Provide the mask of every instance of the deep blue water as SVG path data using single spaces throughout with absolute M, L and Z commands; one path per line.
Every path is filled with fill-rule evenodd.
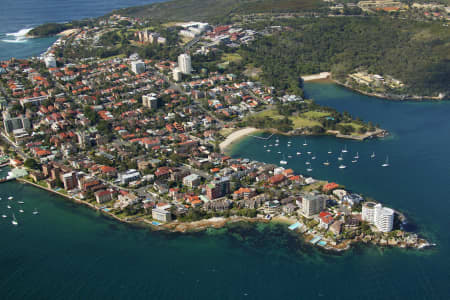
M 357 191 L 377 199 L 390 206 L 406 212 L 419 226 L 419 231 L 438 244 L 436 248 L 424 251 L 391 249 L 361 246 L 339 255 L 324 253 L 305 244 L 282 225 L 241 225 L 194 234 L 172 234 L 131 227 L 106 218 L 95 212 L 33 187 L 17 183 L 0 184 L 0 214 L 8 214 L 8 219 L 0 218 L 0 235 L 2 239 L 0 250 L 0 299 L 143 299 L 319 299 L 324 297 L 334 299 L 447 299 L 450 294 L 449 231 L 449 188 L 448 181 L 450 166 L 447 116 L 450 111 L 450 103 L 397 103 L 361 96 L 333 85 L 307 84 L 307 90 L 318 102 L 360 114 L 366 119 L 378 122 L 394 134 L 388 139 L 363 142 L 340 141 L 330 137 L 307 138 L 308 143 L 321 162 L 329 148 L 336 152 L 346 145 L 351 153 L 358 151 L 361 157 L 359 164 L 341 172 L 336 167 L 336 160 L 328 170 L 313 162 L 313 176 L 335 180 Z M 267 154 L 260 140 L 248 138 L 234 148 L 234 155 L 253 158 L 268 162 L 278 162 L 281 157 Z M 304 139 L 280 137 L 281 150 L 287 154 L 301 149 Z M 19 204 L 11 200 L 12 209 L 6 209 L 8 195 L 25 201 L 23 214 L 18 212 Z M 300 172 L 304 172 L 304 160 L 289 160 L 289 166 Z M 391 158 L 391 167 L 383 169 L 379 166 L 386 154 Z M 21 225 L 14 227 L 10 223 L 13 211 Z M 374 150 L 378 158 L 372 162 L 367 157 Z M 41 213 L 37 216 L 30 214 L 35 207 Z M 287 140 L 292 140 L 293 147 L 286 147 Z
M 96 0 L 92 1 L 86 0 L 0 0 L 0 60 L 8 59 L 12 57 L 21 58 L 26 58 L 39 55 L 47 49 L 57 38 L 27 39 L 24 36 L 26 30 L 47 22 L 62 22 L 100 16 L 108 13 L 115 9 L 157 2 L 161 0 Z

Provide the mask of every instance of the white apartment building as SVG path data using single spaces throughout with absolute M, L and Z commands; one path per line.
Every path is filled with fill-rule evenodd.
M 178 67 L 183 74 L 190 74 L 192 71 L 191 61 L 191 57 L 187 54 L 185 53 L 178 56 Z
M 131 62 L 131 67 L 132 71 L 136 74 L 140 74 L 145 72 L 145 63 L 139 60 L 140 61 L 135 61 Z
M 377 204 L 373 202 L 368 202 L 363 205 L 362 210 L 362 217 L 363 221 L 367 221 L 367 222 L 376 226 L 379 231 L 383 232 L 387 232 L 391 231 L 393 227 L 394 216 L 394 212 L 391 208 L 384 207 L 380 204 Z

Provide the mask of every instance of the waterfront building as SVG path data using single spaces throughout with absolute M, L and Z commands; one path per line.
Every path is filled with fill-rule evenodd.
M 107 202 L 111 200 L 112 200 L 112 192 L 108 190 L 101 190 L 94 193 L 97 203 L 101 204 L 102 203 Z
M 307 194 L 302 197 L 302 211 L 301 209 L 302 214 L 306 217 L 310 217 L 319 213 L 323 210 L 325 209 L 326 205 L 327 198 L 325 195 L 317 194 Z
M 382 232 L 389 232 L 391 231 L 393 227 L 394 217 L 394 211 L 390 208 L 384 207 L 383 208 L 381 204 L 377 204 L 375 210 L 375 224 L 378 229 Z
M 206 189 L 207 193 L 207 197 L 211 200 L 222 197 L 226 195 L 230 192 L 230 182 L 228 177 L 220 177 L 222 178 L 217 178 L 212 182 L 207 185 Z
M 62 180 L 64 187 L 65 190 L 71 190 L 77 187 L 78 182 L 76 174 L 76 172 L 70 172 L 62 175 Z M 57 169 L 52 169 L 55 170 Z
M 168 222 L 172 220 L 170 211 L 165 210 L 160 208 L 156 208 L 152 210 L 152 217 L 155 221 L 156 220 L 164 222 Z
M 380 204 L 377 204 L 373 202 L 368 202 L 363 205 L 362 210 L 362 220 L 367 222 L 376 226 L 379 231 L 383 232 L 387 232 L 391 231 L 393 227 L 394 217 L 394 212 L 391 208 L 384 207 Z
M 373 224 L 375 219 L 375 209 L 376 203 L 372 202 L 366 202 L 362 207 L 362 220 L 367 222 Z
M 145 72 L 145 63 L 139 60 L 137 61 L 135 61 L 131 62 L 131 67 L 132 71 L 136 74 L 140 74 Z
M 182 74 L 190 74 L 192 71 L 191 61 L 191 57 L 188 54 L 184 53 L 178 56 L 178 66 Z

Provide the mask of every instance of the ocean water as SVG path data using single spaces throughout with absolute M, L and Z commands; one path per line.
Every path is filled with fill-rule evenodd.
M 344 171 L 337 169 L 335 160 L 329 159 L 334 164 L 327 170 L 313 162 L 313 177 L 332 179 L 406 213 L 418 226 L 417 230 L 439 245 L 435 248 L 423 251 L 380 248 L 360 245 L 342 254 L 330 254 L 307 245 L 294 233 L 286 230 L 286 225 L 264 224 L 236 224 L 221 229 L 189 234 L 158 232 L 119 223 L 89 209 L 28 185 L 13 182 L 0 184 L 0 214 L 7 214 L 7 219 L 0 218 L 0 235 L 2 239 L 0 250 L 0 299 L 9 299 L 271 299 L 447 299 L 450 294 L 449 227 L 449 189 L 448 180 L 450 166 L 447 116 L 450 112 L 450 103 L 397 103 L 361 96 L 331 84 L 307 84 L 307 92 L 321 103 L 345 110 L 381 124 L 393 134 L 388 139 L 363 142 L 343 141 L 328 137 L 307 138 L 307 143 L 321 162 L 330 148 L 336 153 L 347 145 L 350 155 L 359 150 L 360 162 L 352 168 L 346 157 L 349 168 Z M 268 155 L 260 140 L 248 137 L 235 147 L 233 155 L 252 158 L 268 162 L 279 162 L 280 156 Z M 303 138 L 279 137 L 281 150 L 286 154 L 302 149 Z M 289 159 L 289 166 L 300 172 L 304 172 L 304 162 L 301 158 Z M 384 169 L 380 167 L 385 155 L 390 155 L 391 167 Z M 17 228 L 10 224 L 13 211 L 20 224 Z M 13 195 L 16 199 L 10 202 L 11 209 L 6 208 L 8 195 Z M 371 162 L 367 155 L 376 151 L 377 159 Z M 36 216 L 31 213 L 35 207 L 40 213 Z M 288 139 L 292 141 L 293 147 L 286 147 Z M 17 200 L 23 200 L 25 204 L 16 204 Z M 17 212 L 20 205 L 25 213 Z
M 49 22 L 63 22 L 101 16 L 110 12 L 115 9 L 158 2 L 161 0 L 97 0 L 93 1 L 83 0 L 73 1 L 75 0 L 0 0 L 0 60 L 5 60 L 12 57 L 19 58 L 27 58 L 33 56 L 37 56 L 44 52 L 56 39 L 55 37 L 35 39 L 26 39 L 26 33 L 34 27 L 41 24 Z

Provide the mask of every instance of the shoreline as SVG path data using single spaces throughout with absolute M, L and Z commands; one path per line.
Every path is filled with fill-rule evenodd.
M 287 225 L 291 225 L 297 222 L 305 226 L 300 220 L 291 218 L 284 216 L 276 216 L 269 220 L 259 215 L 254 218 L 240 216 L 220 217 L 215 217 L 208 219 L 204 219 L 196 221 L 184 222 L 177 221 L 155 225 L 151 221 L 141 217 L 135 217 L 131 219 L 125 218 L 121 218 L 110 212 L 104 210 L 86 201 L 70 196 L 35 183 L 27 179 L 21 178 L 15 180 L 24 184 L 28 184 L 46 191 L 63 197 L 76 203 L 82 204 L 101 213 L 103 216 L 110 217 L 115 220 L 126 224 L 138 226 L 152 230 L 158 231 L 163 230 L 174 233 L 189 233 L 205 231 L 209 228 L 213 228 L 217 229 L 222 228 L 231 223 L 243 222 L 250 223 L 273 223 Z M 404 249 L 415 249 L 419 250 L 431 247 L 436 246 L 421 237 L 416 244 L 411 245 L 403 243 L 399 244 L 398 243 L 392 244 L 388 241 L 366 240 L 360 237 L 357 237 L 340 241 L 339 243 L 331 244 L 327 242 L 324 246 L 310 242 L 314 238 L 314 234 L 307 231 L 302 232 L 297 230 L 293 230 L 297 237 L 307 244 L 316 249 L 324 250 L 333 253 L 339 253 L 351 249 L 353 244 L 372 244 L 379 247 L 384 247 Z
M 411 95 L 404 96 L 387 94 L 383 94 L 367 92 L 358 89 L 335 79 L 330 78 L 329 80 L 334 83 L 338 85 L 346 88 L 357 93 L 367 96 L 374 97 L 391 101 L 443 101 L 448 100 L 447 98 L 443 97 L 442 98 L 437 96 L 421 96 L 415 95 L 409 96 Z
M 233 145 L 238 141 L 243 138 L 250 135 L 250 134 L 262 131 L 265 131 L 263 130 L 252 127 L 244 127 L 246 128 L 239 129 L 233 132 L 225 138 L 225 140 L 220 143 L 219 146 L 220 149 L 223 153 L 227 151 Z
M 222 153 L 226 153 L 230 151 L 230 147 L 235 145 L 237 143 L 242 139 L 246 137 L 251 136 L 252 133 L 261 132 L 269 133 L 279 135 L 295 137 L 296 136 L 333 136 L 339 139 L 349 139 L 359 141 L 363 141 L 370 138 L 381 138 L 389 135 L 389 132 L 383 129 L 378 129 L 372 132 L 360 135 L 343 135 L 337 131 L 329 130 L 322 134 L 313 134 L 297 133 L 295 129 L 291 131 L 287 132 L 282 132 L 278 130 L 266 128 L 262 129 L 251 127 L 247 127 L 235 131 L 225 138 L 225 140 L 221 142 L 219 146 Z

